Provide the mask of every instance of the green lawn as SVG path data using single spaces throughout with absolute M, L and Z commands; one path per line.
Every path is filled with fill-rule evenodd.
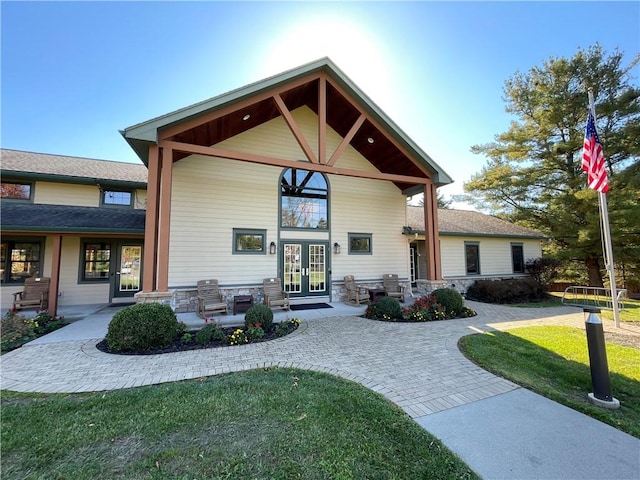
M 262 369 L 197 380 L 102 393 L 63 395 L 36 395 L 2 392 L 1 457 L 3 478 L 138 479 L 452 479 L 478 478 L 466 465 L 398 408 L 379 395 L 357 384 L 325 374 L 288 369 Z
M 625 299 L 623 303 L 624 308 L 619 311 L 619 320 L 626 322 L 640 322 L 640 301 L 636 300 L 629 299 Z M 602 318 L 612 320 L 614 319 L 613 312 L 608 310 L 602 310 L 601 314 Z
M 623 302 L 623 309 L 619 311 L 619 317 L 620 321 L 629 322 L 640 322 L 640 301 L 626 298 Z M 549 295 L 553 297 L 545 301 L 514 304 L 510 304 L 509 306 L 517 307 L 540 308 L 562 306 L 561 300 L 563 295 L 563 292 L 550 292 Z M 614 320 L 613 311 L 603 309 L 601 312 L 601 317 L 605 319 Z
M 464 354 L 482 367 L 531 390 L 600 420 L 630 434 L 640 438 L 640 349 L 607 342 L 607 355 L 613 396 L 621 402 L 621 409 L 609 410 L 592 405 L 587 398 L 587 394 L 593 391 L 591 379 L 586 335 L 583 330 L 569 327 L 544 326 L 519 328 L 504 332 L 488 332 L 483 334 L 466 336 L 460 340 L 459 345 Z

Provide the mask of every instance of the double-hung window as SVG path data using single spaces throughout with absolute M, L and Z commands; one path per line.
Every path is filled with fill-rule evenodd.
M 81 281 L 86 282 L 103 282 L 109 280 L 109 276 L 112 247 L 110 243 L 95 241 L 88 241 L 83 244 L 83 255 L 81 261 Z

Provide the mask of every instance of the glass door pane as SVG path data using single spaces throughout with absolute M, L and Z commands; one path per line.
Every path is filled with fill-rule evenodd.
M 284 262 L 284 291 L 291 293 L 301 293 L 302 289 L 302 244 L 284 244 L 283 248 Z
M 119 284 L 118 287 L 119 292 L 136 292 L 140 290 L 141 266 L 142 246 L 125 246 L 121 246 Z
M 317 244 L 310 244 L 308 254 L 308 273 L 308 283 L 309 281 L 308 289 L 309 293 L 317 293 L 326 291 L 326 275 L 325 266 L 326 250 L 325 245 Z
M 415 284 L 416 278 L 416 250 L 414 247 L 410 247 L 410 272 L 411 282 Z

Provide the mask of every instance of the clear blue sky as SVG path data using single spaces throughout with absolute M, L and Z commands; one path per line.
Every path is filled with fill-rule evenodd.
M 470 145 L 486 143 L 509 128 L 510 117 L 505 113 L 502 92 L 505 81 L 517 71 L 525 72 L 552 57 L 571 57 L 578 51 L 599 42 L 608 54 L 619 47 L 628 63 L 640 50 L 640 2 L 187 2 L 1 2 L 2 37 L 1 142 L 3 148 L 133 162 L 140 162 L 117 131 L 327 55 L 456 181 L 442 190 L 446 197 L 462 192 L 462 184 L 483 167 L 486 158 L 469 153 Z M 640 68 L 634 71 L 637 82 Z

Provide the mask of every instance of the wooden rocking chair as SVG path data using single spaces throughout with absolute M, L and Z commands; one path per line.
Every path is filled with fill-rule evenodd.
M 30 308 L 37 308 L 40 310 L 46 310 L 48 306 L 48 299 L 50 283 L 50 278 L 46 277 L 30 277 L 25 279 L 24 287 L 23 291 L 12 294 L 14 297 L 13 306 L 14 309 Z
M 358 306 L 362 303 L 368 303 L 370 299 L 368 289 L 363 287 L 359 287 L 356 283 L 353 275 L 348 275 L 344 277 L 344 281 L 346 292 L 346 303 Z
M 207 313 L 228 313 L 228 306 L 225 298 L 221 294 L 219 290 L 218 279 L 211 279 L 209 280 L 202 280 L 197 282 L 197 315 L 201 318 L 206 318 Z
M 404 302 L 404 287 L 399 284 L 398 276 L 395 274 L 383 274 L 383 287 L 388 296 L 396 298 L 401 302 Z
M 290 310 L 289 296 L 288 293 L 283 290 L 281 280 L 280 278 L 269 278 L 263 280 L 264 298 L 265 304 L 270 308 L 281 308 L 285 310 Z

